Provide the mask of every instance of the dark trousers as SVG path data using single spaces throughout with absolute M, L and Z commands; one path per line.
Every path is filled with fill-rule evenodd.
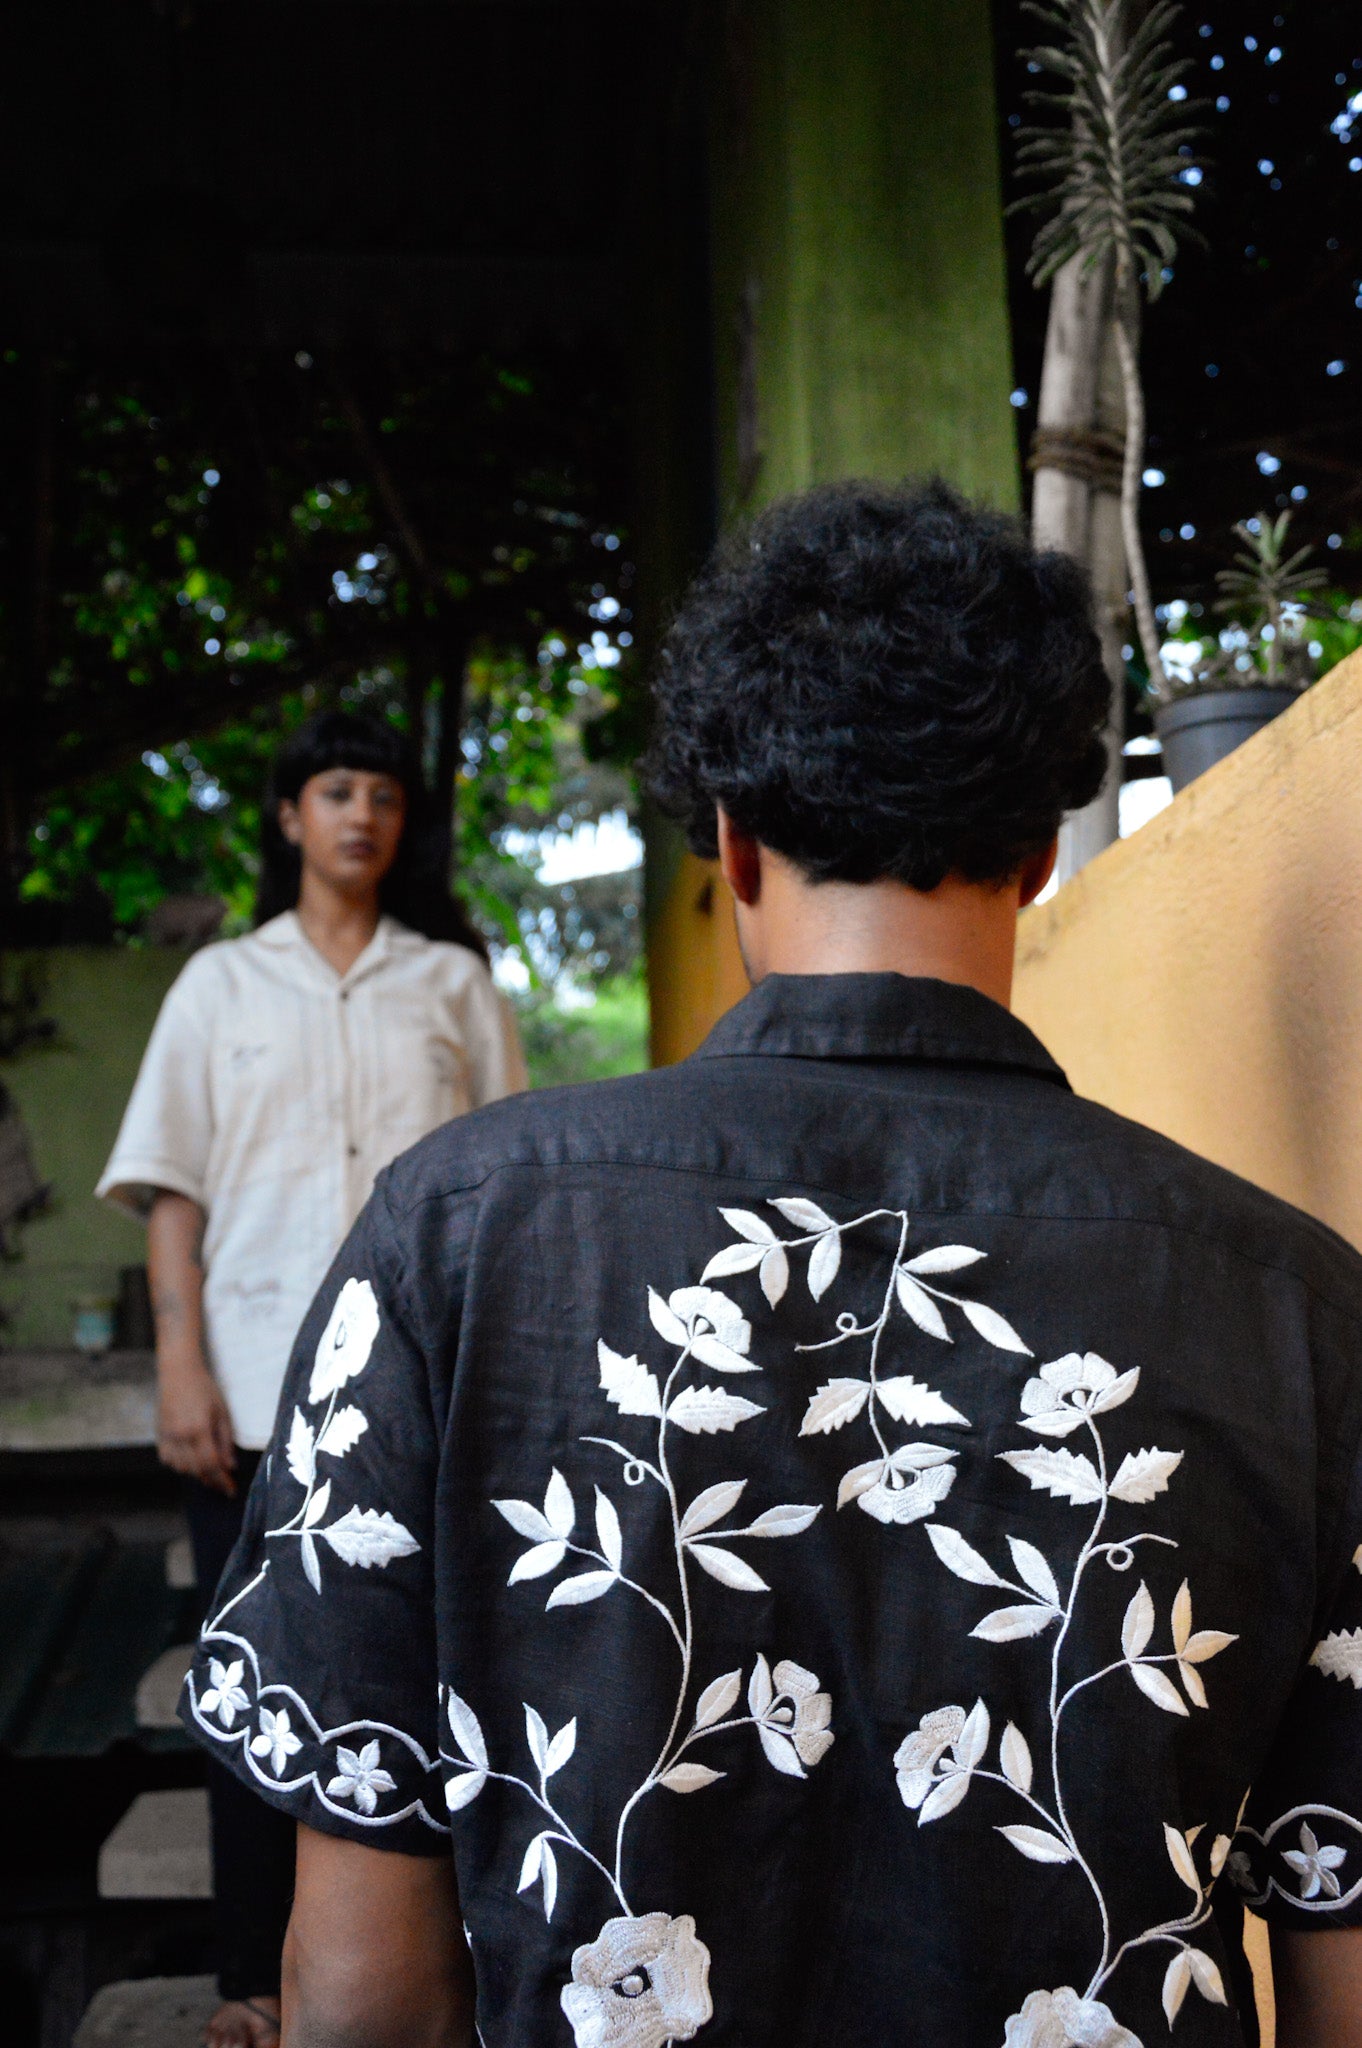
M 295 1857 L 295 1822 L 252 1793 L 227 1769 L 210 1759 L 208 1766 L 215 1910 L 220 1992 L 227 1999 L 279 1994 L 282 1947 L 292 1901 Z M 237 1495 L 231 1499 L 190 1479 L 183 1483 L 198 1588 L 210 1615 L 214 1592 L 242 1526 L 246 1496 L 262 1453 L 237 1450 Z

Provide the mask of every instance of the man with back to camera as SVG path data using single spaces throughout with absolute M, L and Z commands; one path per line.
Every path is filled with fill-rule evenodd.
M 1258 2038 L 1240 1932 L 1245 1901 L 1271 1922 L 1282 2048 L 1362 2045 L 1362 1260 L 1321 1225 L 1141 1128 L 1077 1099 L 1035 1037 L 1008 1014 L 1017 911 L 1045 884 L 1060 818 L 1098 789 L 1106 686 L 1079 571 L 939 485 L 832 485 L 778 506 L 718 551 L 673 625 L 660 670 L 653 787 L 729 880 L 753 991 L 680 1067 L 497 1105 L 433 1135 L 388 1170 L 323 1288 L 296 1345 L 273 1446 L 186 1689 L 186 1721 L 217 1755 L 299 1823 L 298 1885 L 284 1973 L 288 2048 L 652 2048 L 694 2040 L 753 2048 L 1061 2048 L 1218 2047 Z

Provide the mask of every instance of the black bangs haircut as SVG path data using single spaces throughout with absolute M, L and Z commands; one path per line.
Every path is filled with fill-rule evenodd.
M 451 891 L 441 868 L 438 834 L 416 758 L 406 739 L 390 725 L 345 711 L 329 710 L 315 715 L 286 742 L 275 758 L 262 808 L 260 877 L 254 916 L 256 927 L 297 906 L 301 879 L 301 853 L 285 839 L 279 823 L 279 805 L 283 800 L 296 801 L 307 781 L 336 768 L 390 775 L 401 784 L 406 800 L 406 820 L 396 859 L 379 889 L 382 910 L 426 937 L 461 944 L 488 962 L 487 943 Z
M 1065 813 L 1092 800 L 1104 780 L 1109 693 L 1084 575 L 1069 557 L 1034 549 L 1018 521 L 971 504 L 939 479 L 893 487 L 857 481 L 824 486 L 771 506 L 750 528 L 723 541 L 687 596 L 664 644 L 655 690 L 656 726 L 646 770 L 660 807 L 683 821 L 692 850 L 711 858 L 717 851 L 716 808 L 816 881 L 894 878 L 925 892 L 953 873 L 974 881 L 1003 880 L 1050 843 Z

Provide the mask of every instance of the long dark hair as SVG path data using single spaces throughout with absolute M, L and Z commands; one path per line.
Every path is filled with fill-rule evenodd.
M 315 715 L 287 741 L 275 758 L 262 808 L 261 867 L 254 922 L 260 925 L 297 905 L 301 880 L 301 851 L 286 840 L 279 823 L 279 806 L 283 799 L 296 802 L 306 781 L 337 767 L 390 775 L 401 783 L 406 799 L 406 820 L 395 861 L 380 886 L 380 907 L 409 928 L 431 938 L 459 943 L 488 961 L 487 944 L 452 893 L 440 862 L 439 839 L 414 752 L 393 726 L 344 711 L 328 710 Z

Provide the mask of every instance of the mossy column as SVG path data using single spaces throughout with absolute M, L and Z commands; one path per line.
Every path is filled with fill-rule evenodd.
M 726 524 L 789 492 L 839 476 L 896 477 L 938 471 L 972 493 L 1011 508 L 1018 500 L 989 5 L 983 0 L 732 0 L 715 11 L 708 55 L 712 345 L 719 516 Z M 649 955 L 655 1060 L 682 1058 L 746 987 L 732 934 L 731 908 L 717 873 L 653 834 Z

